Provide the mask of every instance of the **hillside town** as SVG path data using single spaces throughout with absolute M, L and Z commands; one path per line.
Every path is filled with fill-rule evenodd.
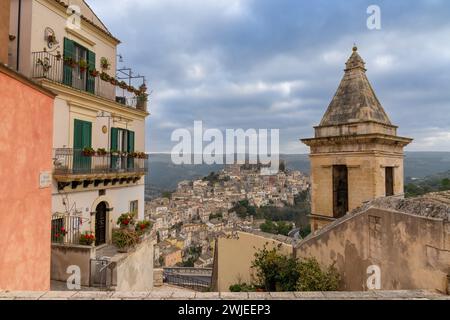
M 219 236 L 235 230 L 257 230 L 262 222 L 254 219 L 253 215 L 243 216 L 234 205 L 243 201 L 249 205 L 258 208 L 267 206 L 278 207 L 293 206 L 295 196 L 309 188 L 309 178 L 299 171 L 281 170 L 278 174 L 270 176 L 260 175 L 257 165 L 241 165 L 237 164 L 228 166 L 217 174 L 213 172 L 205 178 L 192 181 L 183 181 L 179 183 L 176 191 L 165 197 L 146 202 L 145 215 L 153 224 L 158 236 L 158 242 L 155 248 L 155 266 L 171 267 L 172 266 L 211 267 L 213 260 L 213 252 L 215 239 Z

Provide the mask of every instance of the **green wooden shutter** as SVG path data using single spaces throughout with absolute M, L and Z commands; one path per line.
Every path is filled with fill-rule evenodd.
M 93 123 L 76 119 L 74 121 L 74 128 L 73 151 L 73 169 L 75 173 L 85 173 L 90 171 L 91 165 L 91 157 L 87 157 L 83 155 L 83 149 L 88 148 L 92 146 L 92 124 Z
M 128 136 L 128 152 L 134 152 L 135 150 L 135 133 L 133 131 L 129 131 L 127 132 Z
M 130 154 L 131 153 L 135 151 L 135 133 L 132 131 L 128 130 L 127 133 L 127 139 L 128 141 L 127 150 Z M 134 165 L 135 159 L 131 157 L 129 157 L 128 160 L 128 168 L 130 169 L 134 168 Z
M 88 148 L 92 147 L 92 123 L 90 122 L 83 122 L 83 143 L 84 147 L 82 148 Z
M 95 69 L 96 65 L 96 56 L 94 52 L 87 50 L 87 59 L 89 67 L 88 66 L 87 77 L 87 91 L 94 94 L 95 92 L 95 79 L 92 75 L 91 77 L 89 70 L 91 70 Z
M 113 150 L 116 151 L 118 150 L 118 132 L 119 132 L 118 128 L 111 128 L 111 145 L 110 150 L 113 151 Z M 119 158 L 120 157 L 115 156 L 111 156 L 111 162 L 110 167 L 114 170 L 118 169 L 120 165 L 118 162 Z
M 76 150 L 82 150 L 83 148 L 83 121 L 76 119 L 74 121 L 74 132 L 73 149 Z
M 111 128 L 111 146 L 110 150 L 118 150 L 118 128 Z
M 64 59 L 67 58 L 74 58 L 74 43 L 71 39 L 64 38 Z M 63 70 L 63 83 L 67 85 L 72 86 L 72 67 L 64 63 Z

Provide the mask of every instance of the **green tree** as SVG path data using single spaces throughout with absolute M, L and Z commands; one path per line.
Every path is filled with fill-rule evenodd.
M 255 259 L 252 263 L 252 267 L 256 272 L 256 286 L 262 287 L 267 291 L 295 291 L 299 277 L 299 271 L 296 260 L 292 257 L 278 253 L 281 246 L 268 250 L 266 246 L 255 254 Z
M 251 266 L 255 271 L 255 282 L 251 285 L 257 288 L 262 288 L 267 291 L 335 291 L 339 288 L 340 278 L 338 271 L 333 265 L 323 270 L 315 258 L 311 258 L 300 260 L 280 253 L 281 245 L 271 250 L 267 249 L 267 243 L 263 248 L 255 253 L 255 258 Z
M 339 274 L 337 270 L 333 265 L 327 268 L 326 270 L 322 270 L 321 266 L 315 258 L 310 258 L 302 260 L 298 263 L 299 277 L 296 288 L 299 291 L 337 291 L 339 287 L 340 278 Z

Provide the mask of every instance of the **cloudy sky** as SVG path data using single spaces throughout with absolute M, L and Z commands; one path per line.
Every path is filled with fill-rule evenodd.
M 394 124 L 401 126 L 398 134 L 416 139 L 408 151 L 450 151 L 450 0 L 345 1 L 319 0 L 313 1 L 287 0 L 88 0 L 88 2 L 114 35 L 123 41 L 117 52 L 123 55 L 124 64 L 147 76 L 149 86 L 153 92 L 150 101 L 150 116 L 147 122 L 147 152 L 169 152 L 176 143 L 169 141 L 172 131 L 179 128 L 191 128 L 195 120 L 202 120 L 205 127 L 222 129 L 279 128 L 282 153 L 307 153 L 307 149 L 298 139 L 313 136 L 312 126 L 319 123 L 343 75 L 344 64 L 350 54 L 353 43 L 357 44 L 361 55 L 367 63 L 368 76 L 379 98 Z M 373 3 L 381 7 L 381 30 L 368 30 L 367 25 L 367 7 Z

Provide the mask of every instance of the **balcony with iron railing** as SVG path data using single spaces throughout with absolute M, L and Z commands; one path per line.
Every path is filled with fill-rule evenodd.
M 32 79 L 45 79 L 57 83 L 69 86 L 77 90 L 113 101 L 127 107 L 143 111 L 147 111 L 147 104 L 148 96 L 146 92 L 145 84 L 143 84 L 137 89 L 131 85 L 131 80 L 127 83 L 123 81 L 119 81 L 119 77 L 115 78 L 110 76 L 104 71 L 98 71 L 82 65 L 78 62 L 65 59 L 60 55 L 55 55 L 46 51 L 32 52 Z M 69 67 L 70 72 L 67 71 Z
M 56 148 L 53 157 L 54 163 L 53 177 L 57 182 L 60 190 L 70 185 L 74 189 L 81 185 L 85 188 L 92 187 L 99 187 L 116 186 L 138 182 L 147 172 L 147 156 L 143 153 L 100 152 L 88 152 L 85 150 L 79 150 L 68 148 Z

